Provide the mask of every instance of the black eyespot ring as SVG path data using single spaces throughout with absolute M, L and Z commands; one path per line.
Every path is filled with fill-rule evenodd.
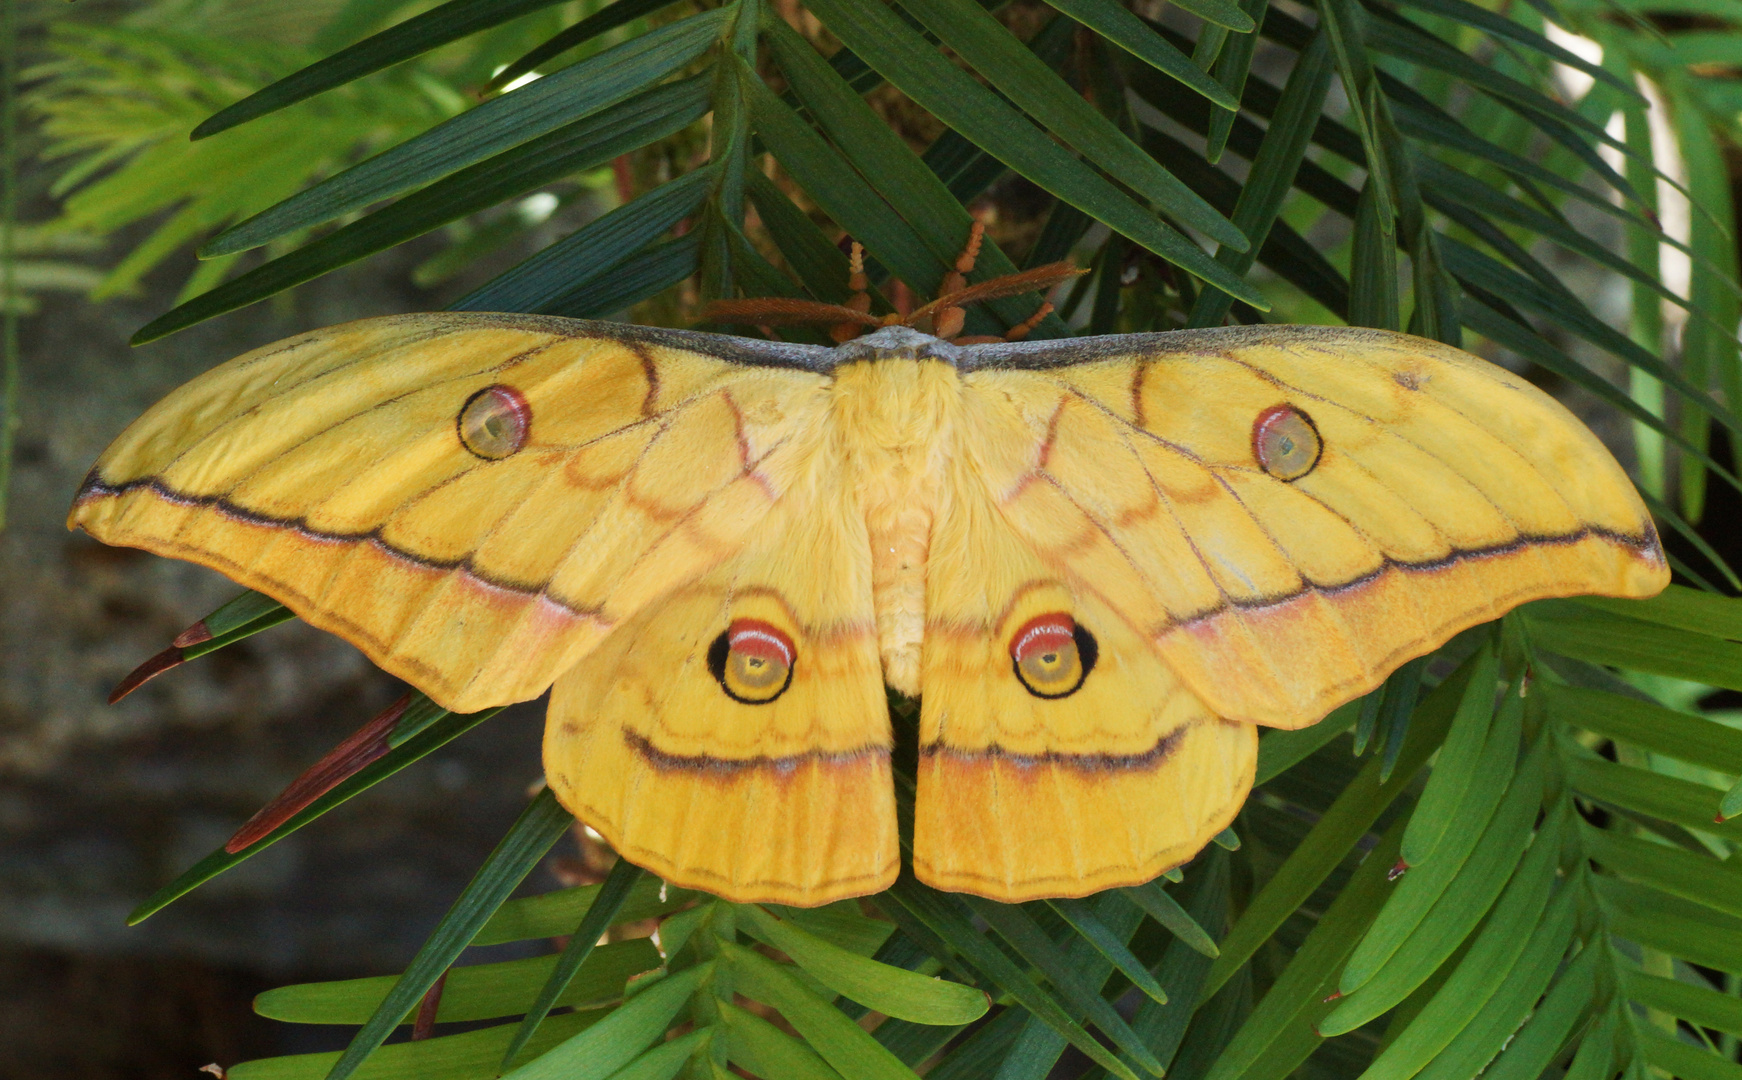
M 1080 689 L 1098 659 L 1098 644 L 1094 636 L 1066 613 L 1056 612 L 1035 617 L 1022 625 L 1011 637 L 1010 646 L 1013 673 L 1026 690 L 1035 697 L 1052 700 L 1068 697 Z
M 791 684 L 797 661 L 796 649 L 789 635 L 778 627 L 761 620 L 742 618 L 733 621 L 710 645 L 707 656 L 708 669 L 728 697 L 743 704 L 755 705 L 770 704 L 784 694 Z

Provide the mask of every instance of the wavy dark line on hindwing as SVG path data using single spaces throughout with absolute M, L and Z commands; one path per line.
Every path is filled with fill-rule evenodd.
M 689 755 L 672 753 L 660 749 L 642 735 L 625 729 L 623 735 L 625 743 L 633 753 L 658 769 L 720 775 L 731 775 L 754 771 L 771 771 L 784 774 L 793 772 L 807 764 L 830 766 L 850 765 L 869 759 L 888 760 L 891 751 L 885 746 L 871 744 L 845 751 L 810 751 L 799 754 L 780 756 L 759 755 L 747 758 L 723 758 L 703 754 Z
M 920 752 L 922 758 L 945 756 L 963 762 L 987 761 L 1008 763 L 1025 769 L 1044 765 L 1061 765 L 1067 768 L 1092 772 L 1153 770 L 1171 757 L 1192 725 L 1187 723 L 1161 737 L 1147 750 L 1132 754 L 1115 754 L 1101 753 L 1079 754 L 1049 751 L 1038 754 L 1023 754 L 1011 751 L 995 743 L 981 749 L 954 747 L 940 741 L 922 746 Z

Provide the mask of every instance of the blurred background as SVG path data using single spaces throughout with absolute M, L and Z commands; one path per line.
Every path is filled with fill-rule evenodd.
M 217 846 L 285 784 L 404 690 L 343 641 L 293 621 L 168 674 L 113 707 L 104 700 L 121 676 L 240 590 L 218 574 L 187 564 L 99 544 L 64 527 L 70 497 L 102 448 L 150 403 L 212 364 L 301 330 L 373 315 L 434 309 L 613 203 L 607 171 L 525 208 L 497 250 L 453 279 L 440 260 L 471 234 L 442 233 L 333 274 L 289 296 L 140 349 L 128 336 L 200 283 L 178 204 L 200 206 L 198 176 L 153 189 L 143 169 L 87 200 L 65 199 L 66 148 L 187 151 L 186 132 L 215 107 L 296 66 L 345 3 L 241 1 L 192 4 L 20 3 L 14 10 L 24 92 L 18 140 L 5 148 L 17 165 L 14 296 L 22 389 L 5 528 L 0 533 L 0 1078 L 192 1078 L 201 1065 L 344 1044 L 343 1037 L 258 1019 L 247 1008 L 254 993 L 282 982 L 398 971 L 524 805 L 527 787 L 538 779 L 542 704 L 521 705 L 134 928 L 124 918 L 138 902 Z M 427 64 L 430 94 L 446 99 L 417 115 L 355 118 L 359 147 L 393 141 L 460 106 L 442 77 L 447 58 Z M 306 173 L 279 178 L 291 189 L 334 164 L 307 158 Z M 539 892 L 565 882 L 547 868 L 525 886 Z
M 16 329 L 17 423 L 0 550 L 0 1078 L 190 1078 L 202 1064 L 334 1046 L 319 1032 L 262 1022 L 246 1009 L 252 994 L 276 983 L 398 971 L 512 820 L 537 777 L 542 705 L 520 706 L 132 929 L 125 914 L 145 896 L 217 846 L 288 781 L 402 691 L 346 643 L 294 621 L 166 675 L 113 707 L 104 702 L 116 681 L 238 590 L 214 572 L 100 544 L 63 527 L 69 499 L 100 450 L 151 402 L 215 363 L 301 330 L 379 314 L 436 309 L 671 172 L 706 145 L 690 133 L 418 239 L 266 302 L 137 349 L 126 340 L 141 325 L 232 271 L 232 259 L 197 262 L 191 244 L 225 223 L 459 111 L 499 67 L 597 3 L 561 4 L 247 128 L 243 138 L 188 144 L 185 133 L 215 109 L 384 23 L 429 6 L 361 0 L 10 1 L 15 127 L 3 150 L 12 174 L 11 292 L 0 292 Z M 1021 251 L 1038 231 L 1049 200 L 1023 181 L 1005 179 L 975 207 L 1003 246 Z M 1544 248 L 1542 258 L 1605 318 L 1626 329 L 1634 295 L 1625 279 Z M 1624 463 L 1663 474 L 1661 443 L 1637 444 L 1631 429 L 1577 390 L 1549 379 L 1548 387 L 1590 420 Z M 1338 262 L 1348 243 L 1347 221 L 1293 204 L 1284 216 Z M 1731 488 L 1713 485 L 1701 533 L 1734 559 L 1739 511 Z M 873 103 L 918 147 L 937 136 L 936 122 L 885 93 Z M 1335 321 L 1308 298 L 1272 280 L 1277 321 Z M 568 843 L 525 887 L 540 890 L 585 878 Z M 681 324 L 690 298 L 682 287 L 635 309 L 636 321 Z M 260 174 L 248 208 L 202 177 L 237 168 Z M 1689 232 L 1688 204 L 1666 183 L 1660 213 L 1672 231 Z M 1625 384 L 1615 360 L 1573 340 L 1557 343 Z M 1588 213 L 1576 226 L 1619 247 L 1611 219 Z M 1041 5 L 1017 3 L 1003 17 L 1033 20 Z M 1686 562 L 1700 559 L 1681 537 L 1665 537 Z M 1721 158 L 1734 185 L 1740 158 L 1726 145 Z M 1662 160 L 1674 176 L 1674 136 Z M 1126 284 L 1153 269 L 1133 263 Z

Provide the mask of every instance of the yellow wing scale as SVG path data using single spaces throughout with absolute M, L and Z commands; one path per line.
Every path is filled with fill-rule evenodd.
M 532 317 L 435 315 L 364 321 L 303 336 L 234 360 L 170 395 L 124 434 L 95 467 L 70 519 L 99 538 L 209 564 L 347 638 L 444 705 L 463 712 L 552 692 L 545 752 L 547 778 L 565 804 L 627 856 L 673 881 L 739 899 L 813 905 L 888 887 L 900 865 L 884 682 L 922 698 L 912 866 L 929 884 L 1014 901 L 1136 884 L 1188 859 L 1237 814 L 1253 776 L 1257 724 L 1302 727 L 1460 631 L 1532 598 L 1583 593 L 1652 595 L 1668 580 L 1650 520 L 1617 464 L 1562 407 L 1521 380 L 1458 351 L 1392 333 L 1312 328 L 1257 328 L 958 349 L 914 333 L 873 335 L 834 352 Z M 475 453 L 455 424 L 466 402 L 494 386 L 530 411 L 524 440 Z M 1257 440 L 1254 423 L 1280 409 L 1305 443 L 1282 469 Z M 1021 653 L 1033 627 L 1049 652 Z

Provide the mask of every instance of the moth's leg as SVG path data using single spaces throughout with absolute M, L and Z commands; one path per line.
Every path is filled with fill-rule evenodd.
M 862 313 L 869 313 L 871 305 L 868 278 L 864 270 L 864 255 L 862 245 L 855 240 L 851 244 L 849 289 L 854 290 L 844 306 Z M 846 322 L 831 326 L 830 337 L 838 343 L 848 342 L 866 330 L 861 324 Z
M 945 276 L 938 292 L 938 300 L 965 289 L 967 274 L 972 272 L 983 241 L 984 224 L 976 219 L 972 225 L 968 239 L 954 265 L 954 269 Z M 965 320 L 965 310 L 959 306 L 952 305 L 937 309 L 933 315 L 933 332 L 935 336 L 948 340 L 956 337 L 962 330 Z
M 954 342 L 961 345 L 1021 341 L 1048 315 L 1056 309 L 1051 302 L 1043 302 L 1032 316 L 1007 330 L 1002 336 L 982 335 L 954 338 Z M 960 308 L 948 309 L 960 312 Z
M 1054 305 L 1049 301 L 1044 301 L 1037 310 L 1028 318 L 1007 330 L 1003 336 L 1004 341 L 1017 341 L 1024 338 L 1050 314 L 1055 310 Z

